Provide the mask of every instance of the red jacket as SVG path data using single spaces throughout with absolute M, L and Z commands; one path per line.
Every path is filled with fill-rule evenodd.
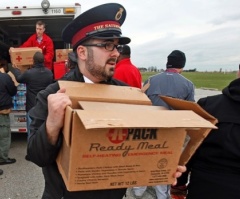
M 42 52 L 44 56 L 44 65 L 51 70 L 52 70 L 53 61 L 54 55 L 54 48 L 52 39 L 47 35 L 44 32 L 43 37 L 43 38 L 41 42 L 42 43 L 38 43 L 37 39 L 37 35 L 35 34 L 29 37 L 30 38 L 19 47 L 38 47 L 42 49 Z
M 113 77 L 116 79 L 117 79 L 126 83 L 130 86 L 140 88 L 142 87 L 142 77 L 140 72 L 137 67 L 132 64 L 130 58 L 127 58 L 120 61 L 116 64 L 114 75 Z

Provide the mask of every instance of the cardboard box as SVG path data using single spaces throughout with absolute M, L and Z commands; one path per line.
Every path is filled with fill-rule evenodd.
M 162 184 L 171 184 L 174 180 L 172 175 L 176 170 L 182 151 L 183 144 L 186 136 L 186 131 L 193 128 L 197 134 L 199 130 L 208 130 L 216 127 L 212 123 L 190 110 L 170 111 L 162 107 L 152 106 L 148 97 L 137 88 L 97 84 L 91 84 L 75 82 L 59 81 L 60 87 L 65 88 L 73 103 L 72 107 L 67 107 L 66 112 L 63 133 L 64 138 L 62 147 L 57 159 L 57 164 L 60 172 L 69 191 L 88 190 L 111 189 L 135 186 L 150 186 Z
M 42 52 L 42 49 L 41 49 L 37 47 L 27 47 L 23 48 L 10 48 L 9 53 L 10 53 L 11 63 L 14 65 L 18 66 L 33 65 L 33 55 L 37 52 Z M 20 67 L 20 70 L 26 70 L 27 67 Z
M 63 61 L 69 60 L 68 59 L 68 53 L 73 51 L 71 50 L 73 49 L 56 49 L 55 52 L 56 58 L 56 62 Z

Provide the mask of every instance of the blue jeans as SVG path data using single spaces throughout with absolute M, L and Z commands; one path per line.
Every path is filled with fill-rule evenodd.
M 171 185 L 155 185 L 157 186 L 152 186 L 155 188 L 157 199 L 169 199 L 171 198 L 170 193 L 170 189 Z M 133 191 L 135 195 L 141 197 L 143 195 L 147 188 L 147 186 L 143 186 L 139 187 L 133 187 Z

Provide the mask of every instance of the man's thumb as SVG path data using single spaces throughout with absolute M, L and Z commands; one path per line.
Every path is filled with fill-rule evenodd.
M 65 88 L 61 88 L 56 92 L 59 93 L 65 93 L 66 91 L 66 89 Z

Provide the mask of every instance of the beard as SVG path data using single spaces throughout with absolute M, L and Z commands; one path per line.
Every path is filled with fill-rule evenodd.
M 86 68 L 90 74 L 101 81 L 103 81 L 107 80 L 113 76 L 114 72 L 114 70 L 115 66 L 113 66 L 108 69 L 106 65 L 109 62 L 116 62 L 116 60 L 115 58 L 111 58 L 106 61 L 105 65 L 100 65 L 95 62 L 92 49 L 90 48 L 88 48 L 88 59 L 86 61 Z

